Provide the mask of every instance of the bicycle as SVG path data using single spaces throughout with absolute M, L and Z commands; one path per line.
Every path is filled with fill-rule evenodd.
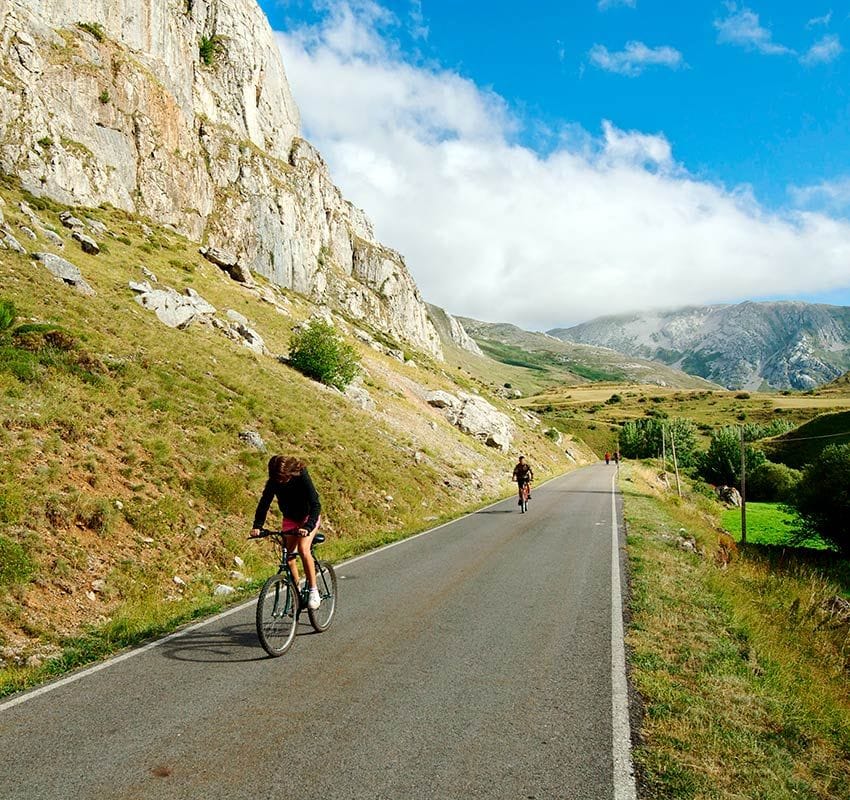
M 530 494 L 530 481 L 523 481 L 520 491 L 519 503 L 521 508 L 521 513 L 526 513 L 528 506 L 528 502 Z
M 307 608 L 310 623 L 316 632 L 321 633 L 329 627 L 335 614 L 337 595 L 337 577 L 332 564 L 314 557 L 317 585 L 321 599 L 321 604 L 318 609 L 310 609 L 307 604 L 308 588 L 301 590 L 297 587 L 289 564 L 291 553 L 287 550 L 282 532 L 263 528 L 256 539 L 272 537 L 280 556 L 280 562 L 277 573 L 266 580 L 259 594 L 256 611 L 256 624 L 258 637 L 262 646 L 271 657 L 282 656 L 293 643 L 297 629 L 299 616 L 303 608 Z M 311 549 L 325 540 L 323 533 L 317 533 L 312 542 Z

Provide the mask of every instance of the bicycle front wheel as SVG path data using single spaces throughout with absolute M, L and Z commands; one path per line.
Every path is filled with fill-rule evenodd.
M 299 608 L 299 596 L 296 588 L 290 579 L 284 574 L 276 574 L 268 579 L 263 586 L 258 599 L 256 613 L 256 624 L 258 637 L 262 646 L 270 656 L 277 657 L 286 652 L 293 642 L 296 633 Z
M 308 616 L 313 627 L 318 633 L 327 629 L 331 623 L 335 612 L 337 596 L 337 578 L 334 569 L 329 563 L 316 560 L 315 564 L 316 570 L 317 586 L 321 599 L 321 604 L 318 609 L 308 609 Z

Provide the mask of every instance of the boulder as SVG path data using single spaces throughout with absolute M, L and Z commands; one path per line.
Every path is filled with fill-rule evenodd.
M 735 487 L 727 486 L 717 486 L 716 491 L 717 495 L 720 500 L 734 507 L 740 507 L 742 502 L 741 494 Z
M 35 258 L 50 272 L 58 279 L 73 287 L 82 294 L 88 296 L 95 296 L 95 291 L 86 281 L 77 267 L 70 262 L 52 253 L 39 252 L 34 254 Z
M 252 283 L 251 274 L 249 268 L 241 263 L 237 256 L 227 251 L 213 247 L 202 247 L 199 251 L 202 256 L 220 268 L 227 273 L 235 280 L 242 283 Z
M 63 226 L 72 230 L 81 230 L 85 227 L 83 222 L 72 214 L 70 211 L 64 211 L 59 214 L 59 219 Z
M 78 230 L 74 230 L 72 234 L 72 238 L 79 242 L 83 251 L 89 254 L 97 255 L 100 251 L 99 245 L 90 237 Z
M 480 396 L 462 396 L 464 403 L 454 420 L 454 424 L 463 432 L 480 439 L 490 446 L 505 451 L 509 449 L 514 433 L 514 426 L 509 417 L 496 409 Z
M 459 407 L 462 403 L 457 397 L 447 392 L 440 390 L 436 390 L 428 393 L 425 397 L 426 402 L 433 407 L 442 409 Z
M 154 312 L 160 321 L 172 328 L 184 329 L 197 320 L 211 317 L 216 311 L 215 307 L 206 301 L 192 289 L 187 289 L 185 294 L 180 294 L 172 288 L 154 289 L 146 281 L 141 283 L 130 282 L 129 287 L 137 293 L 136 300 L 142 307 Z
M 265 452 L 266 446 L 264 441 L 258 432 L 254 431 L 243 431 L 238 434 L 239 440 L 249 446 L 262 452 Z

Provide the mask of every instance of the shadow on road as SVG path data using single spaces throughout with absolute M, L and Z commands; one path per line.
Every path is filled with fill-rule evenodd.
M 496 514 L 505 514 L 516 513 L 511 509 L 507 509 L 505 510 L 484 510 L 476 512 L 475 511 L 475 515 Z
M 257 637 L 256 628 L 253 623 L 242 623 L 216 629 L 207 628 L 195 630 L 162 644 L 162 651 L 166 657 L 174 660 L 201 663 L 233 663 L 257 661 L 269 658 L 261 646 Z M 305 636 L 315 633 L 307 622 L 299 622 L 297 636 Z

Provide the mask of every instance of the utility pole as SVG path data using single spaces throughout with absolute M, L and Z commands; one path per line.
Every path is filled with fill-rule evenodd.
M 745 451 L 744 430 L 743 426 L 740 426 L 741 465 L 741 525 L 742 529 L 741 542 L 746 544 L 746 474 Z
M 678 497 L 681 498 L 682 494 L 676 453 L 675 442 L 675 438 L 672 429 L 670 433 L 672 454 L 675 473 L 676 477 L 677 491 Z

